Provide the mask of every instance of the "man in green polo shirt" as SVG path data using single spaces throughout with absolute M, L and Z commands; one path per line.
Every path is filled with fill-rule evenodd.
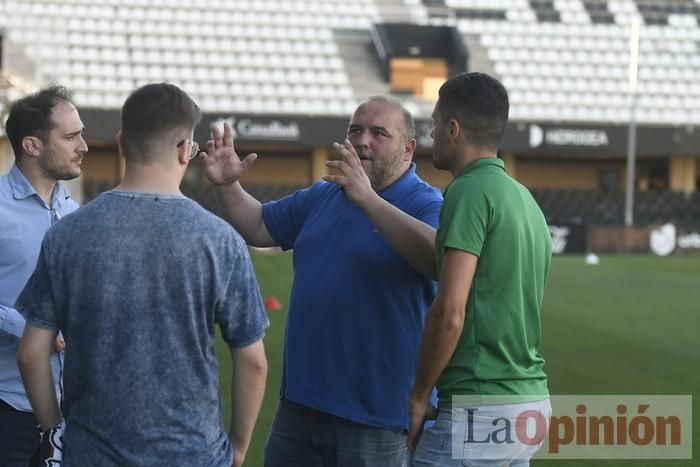
M 446 190 L 435 242 L 439 290 L 426 322 L 415 384 L 411 393 L 409 446 L 416 448 L 413 465 L 463 465 L 454 458 L 463 458 L 478 466 L 480 459 L 491 466 L 494 461 L 526 466 L 542 440 L 550 414 L 546 376 L 543 369 L 544 361 L 538 352 L 541 332 L 540 313 L 551 257 L 551 238 L 542 212 L 526 188 L 506 174 L 503 162 L 495 156 L 508 119 L 509 104 L 506 89 L 495 79 L 482 73 L 464 73 L 450 79 L 441 87 L 433 115 L 433 163 L 438 168 L 451 171 L 455 177 Z M 434 383 L 438 387 L 440 411 L 436 423 L 418 439 L 427 411 L 427 398 Z M 516 432 L 516 425 L 531 421 L 537 433 L 528 437 Z M 541 418 L 519 416 L 529 410 L 541 414 Z M 452 443 L 444 443 L 445 433 L 452 435 Z
M 331 164 L 344 174 L 331 180 L 343 186 L 347 195 L 364 210 L 397 250 L 427 257 L 434 246 L 434 258 L 428 258 L 439 281 L 438 293 L 426 320 L 416 378 L 409 402 L 410 418 L 408 445 L 414 451 L 414 466 L 436 466 L 489 465 L 528 465 L 547 431 L 551 412 L 543 359 L 538 352 L 541 332 L 540 313 L 551 257 L 551 239 L 543 214 L 527 189 L 507 174 L 496 152 L 508 120 L 509 104 L 507 92 L 499 81 L 483 73 L 463 73 L 450 79 L 441 86 L 433 115 L 433 162 L 436 168 L 450 171 L 455 178 L 446 189 L 437 232 L 392 208 L 371 194 L 352 147 L 337 145 L 342 161 Z M 424 421 L 435 414 L 427 400 L 434 385 L 438 388 L 439 410 L 436 423 L 422 434 Z

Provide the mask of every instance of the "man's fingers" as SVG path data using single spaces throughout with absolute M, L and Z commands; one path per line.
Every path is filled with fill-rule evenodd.
M 248 169 L 255 161 L 258 157 L 256 153 L 251 153 L 246 156 L 241 162 L 243 167 L 242 168 L 244 171 Z
M 352 163 L 356 161 L 359 163 L 359 158 L 356 153 L 352 145 L 348 145 L 348 141 L 347 138 L 343 144 L 337 143 L 332 144 L 340 156 L 342 160 L 351 165 L 355 165 Z
M 347 152 L 347 156 L 351 163 L 356 166 L 361 166 L 361 161 L 359 156 L 356 150 L 347 137 L 344 141 L 344 148 Z
M 212 137 L 210 141 L 212 141 L 214 146 L 214 150 L 219 149 L 223 144 L 222 138 L 222 134 L 221 130 L 218 125 L 212 125 L 210 128 Z M 225 129 L 226 123 L 225 125 L 224 123 L 224 131 Z
M 427 407 L 426 412 L 425 419 L 428 420 L 436 420 L 439 414 L 439 412 L 437 408 L 433 405 L 429 403 Z
M 232 129 L 229 123 L 228 122 L 224 122 L 224 126 L 223 145 L 232 147 L 234 146 L 233 139 L 233 134 Z
M 57 337 L 55 341 L 54 348 L 55 352 L 58 353 L 63 352 L 65 349 L 65 342 L 63 338 L 59 337 Z
M 212 140 L 222 139 L 221 138 L 221 131 L 218 126 L 219 125 L 211 125 L 210 130 L 211 130 Z
M 339 170 L 344 173 L 345 171 L 346 164 L 344 161 L 336 160 L 329 160 L 331 161 L 326 161 L 325 164 L 327 167 L 332 168 Z
M 213 140 L 208 140 L 206 144 L 206 154 L 205 152 L 206 157 L 203 157 L 204 162 L 205 160 L 205 165 L 209 165 L 215 162 L 213 158 L 209 157 L 214 154 L 215 150 L 215 144 Z
M 409 450 L 414 451 L 415 451 L 417 444 L 418 440 L 419 430 L 415 427 L 410 427 L 409 430 L 406 443 Z
M 345 177 L 338 175 L 326 175 L 322 177 L 323 181 L 334 183 L 339 185 L 344 186 Z

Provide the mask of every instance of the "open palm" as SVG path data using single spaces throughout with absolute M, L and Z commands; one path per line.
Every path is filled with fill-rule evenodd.
M 251 153 L 242 160 L 238 156 L 235 151 L 233 140 L 233 133 L 230 125 L 226 122 L 224 126 L 223 136 L 219 127 L 212 127 L 212 138 L 207 143 L 206 152 L 206 156 L 203 161 L 205 169 L 205 174 L 211 183 L 215 185 L 221 185 L 235 183 L 252 164 L 257 159 L 257 154 Z

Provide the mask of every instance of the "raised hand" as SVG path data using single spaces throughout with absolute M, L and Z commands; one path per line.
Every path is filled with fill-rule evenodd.
M 235 151 L 233 140 L 233 133 L 230 124 L 225 121 L 223 135 L 218 127 L 212 127 L 211 132 L 212 138 L 207 142 L 206 149 L 206 154 L 203 160 L 205 170 L 205 174 L 211 183 L 215 185 L 223 185 L 232 184 L 238 181 L 242 175 L 253 163 L 257 158 L 257 154 L 251 153 L 242 160 L 238 156 Z
M 339 170 L 342 173 L 338 175 L 327 175 L 323 177 L 323 180 L 337 184 L 343 187 L 347 197 L 354 203 L 360 207 L 376 196 L 376 194 L 367 175 L 362 166 L 361 161 L 350 141 L 346 139 L 343 144 L 334 143 L 334 148 L 341 157 L 341 160 L 327 161 L 325 165 Z

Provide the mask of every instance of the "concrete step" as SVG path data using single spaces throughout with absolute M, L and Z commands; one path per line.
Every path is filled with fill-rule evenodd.
M 384 80 L 378 59 L 368 30 L 355 30 L 343 29 L 334 31 L 334 38 L 338 46 L 340 56 L 343 60 L 355 96 L 361 99 L 371 95 L 389 93 L 389 84 Z

